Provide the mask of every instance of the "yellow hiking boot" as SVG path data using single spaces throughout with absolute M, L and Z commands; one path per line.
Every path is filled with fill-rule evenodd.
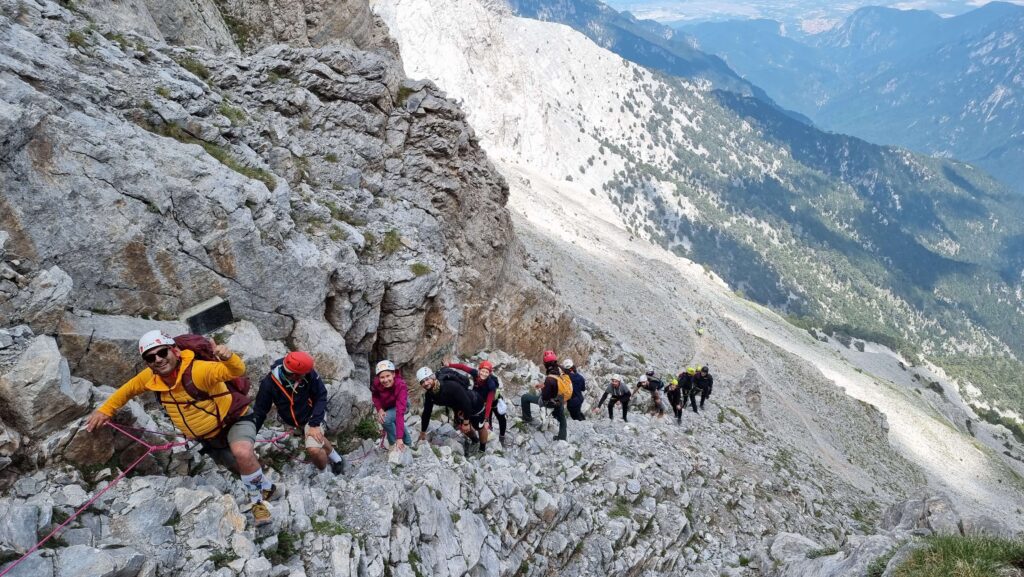
M 266 525 L 272 522 L 270 509 L 265 502 L 261 501 L 254 504 L 251 509 L 256 527 Z

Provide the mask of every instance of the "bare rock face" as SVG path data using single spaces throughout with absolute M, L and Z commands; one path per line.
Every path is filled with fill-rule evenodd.
M 243 50 L 256 50 L 270 44 L 281 43 L 305 47 L 316 47 L 339 43 L 366 50 L 386 48 L 397 55 L 397 50 L 387 33 L 386 27 L 371 12 L 367 2 L 318 0 L 288 0 L 282 1 L 260 0 L 223 0 L 218 3 L 236 39 Z
M 72 379 L 66 360 L 61 356 L 53 337 L 39 336 L 32 340 L 9 369 L 0 374 L 0 399 L 4 400 L 0 413 L 4 420 L 30 436 L 38 436 L 56 430 L 88 411 L 91 396 L 89 383 L 79 379 Z
M 71 277 L 58 267 L 54 266 L 34 275 L 26 288 L 18 293 L 15 297 L 0 305 L 0 315 L 5 316 L 9 322 L 23 322 L 30 325 L 36 333 L 52 333 L 64 314 L 64 309 L 70 299 L 73 283 Z
M 168 43 L 187 46 L 200 46 L 216 53 L 238 54 L 238 48 L 214 0 L 176 0 L 172 1 L 152 0 L 145 0 L 144 4 L 148 10 L 157 28 Z
M 63 318 L 58 331 L 58 339 L 62 354 L 67 358 L 72 373 L 95 383 L 116 387 L 144 368 L 138 350 L 138 338 L 150 330 L 160 330 L 173 337 L 188 332 L 185 323 L 166 321 L 155 321 L 119 315 L 109 315 L 91 314 L 87 316 L 69 313 Z
M 337 379 L 359 370 L 359 380 L 369 379 L 367 357 L 390 357 L 401 364 L 421 360 L 453 347 L 495 346 L 531 353 L 572 338 L 563 309 L 519 264 L 524 258 L 506 210 L 507 184 L 488 162 L 461 110 L 432 84 L 405 80 L 397 57 L 387 51 L 369 52 L 328 42 L 332 28 L 370 15 L 364 3 L 286 4 L 263 21 L 288 28 L 289 10 L 310 10 L 294 25 L 316 27 L 324 48 L 301 48 L 276 45 L 244 58 L 173 49 L 112 30 L 105 37 L 86 28 L 78 15 L 52 7 L 61 18 L 43 18 L 43 11 L 28 3 L 11 29 L 18 41 L 0 44 L 0 84 L 4 97 L 1 175 L 10 190 L 0 200 L 0 225 L 9 251 L 48 269 L 56 279 L 44 312 L 71 309 L 154 318 L 176 318 L 182 310 L 216 295 L 229 300 L 236 317 L 253 322 L 266 340 L 290 340 L 300 319 L 325 324 L 340 335 L 351 362 L 338 359 Z M 95 1 L 86 12 L 99 10 L 144 12 L 142 5 Z M 207 2 L 161 2 L 166 11 L 210 11 Z M 261 3 L 251 3 L 245 16 L 259 17 Z M 350 16 L 329 17 L 333 10 L 352 10 Z M 229 14 L 232 3 L 214 5 Z M 103 374 L 102 382 L 116 382 L 113 374 Z

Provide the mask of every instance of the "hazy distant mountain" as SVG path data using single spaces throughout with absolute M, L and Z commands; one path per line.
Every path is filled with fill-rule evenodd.
M 608 0 L 609 5 L 618 11 L 628 11 L 642 18 L 654 19 L 673 26 L 706 22 L 719 22 L 731 20 L 769 19 L 783 23 L 789 35 L 817 34 L 838 26 L 856 10 L 869 4 L 891 8 L 905 8 L 911 5 L 917 10 L 928 11 L 944 17 L 957 16 L 975 9 L 986 0 L 918 0 L 911 3 L 904 0 L 862 0 L 851 2 L 823 2 L 819 0 L 758 0 L 754 2 L 737 2 L 717 0 Z M 1024 4 L 1024 0 L 1010 0 L 1017 4 Z
M 877 143 L 899 145 L 930 154 L 954 157 L 980 166 L 1016 190 L 1024 192 L 1024 6 L 995 2 L 948 20 L 926 11 L 904 11 L 874 7 L 858 10 L 840 26 L 822 35 L 800 39 L 783 36 L 779 24 L 767 21 L 739 21 L 687 26 L 685 31 L 697 39 L 702 49 L 721 55 L 731 67 L 767 92 L 779 105 L 803 113 L 828 130 L 855 135 Z
M 709 80 L 715 87 L 767 99 L 763 91 L 740 77 L 719 58 L 696 49 L 691 39 L 669 27 L 652 20 L 639 20 L 627 12 L 621 14 L 598 0 L 509 0 L 510 7 L 519 16 L 565 24 L 586 35 L 597 44 L 633 62 L 679 77 Z
M 972 381 L 1004 406 L 1024 409 L 1024 391 L 1005 387 L 1004 376 L 1022 368 L 1007 353 L 1024 356 L 1024 336 L 1017 326 L 1024 305 L 1021 269 L 1024 262 L 1024 197 L 1008 192 L 986 174 L 961 163 L 871 144 L 855 137 L 827 133 L 792 118 L 767 102 L 645 69 L 558 29 L 562 50 L 548 28 L 516 24 L 512 31 L 451 29 L 432 33 L 416 20 L 403 38 L 420 43 L 421 49 L 402 48 L 409 74 L 428 76 L 465 104 L 488 152 L 582 190 L 607 207 L 608 217 L 619 219 L 632 234 L 705 265 L 746 296 L 815 326 L 888 344 L 912 355 L 915 347 L 950 370 L 973 370 Z M 435 44 L 466 58 L 425 57 L 427 44 Z M 443 6 L 471 4 L 455 0 Z

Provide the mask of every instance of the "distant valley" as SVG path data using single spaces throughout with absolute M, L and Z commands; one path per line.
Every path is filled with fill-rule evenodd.
M 681 29 L 694 38 L 701 49 L 720 56 L 739 74 L 761 88 L 778 104 L 806 116 L 823 129 L 856 136 L 875 143 L 897 145 L 930 155 L 950 157 L 977 165 L 1017 192 L 1024 190 L 1024 6 L 995 2 L 953 18 L 942 18 L 932 12 L 871 7 L 858 10 L 837 28 L 815 36 L 790 35 L 781 23 L 764 19 L 687 25 Z

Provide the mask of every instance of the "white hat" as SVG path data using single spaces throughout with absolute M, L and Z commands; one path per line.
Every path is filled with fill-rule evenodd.
M 569 369 L 573 368 L 574 364 L 571 358 L 565 358 L 562 362 L 562 367 L 565 369 Z
M 639 382 L 643 383 L 648 382 L 648 378 L 647 375 L 643 375 L 639 378 Z
M 153 330 L 144 334 L 140 339 L 138 344 L 139 348 L 139 353 L 143 354 L 147 351 L 162 346 L 175 346 L 174 340 L 159 330 Z
M 424 366 L 419 369 L 416 374 L 417 381 L 421 383 L 426 379 L 434 376 L 433 371 L 428 367 Z
M 387 359 L 379 361 L 376 365 L 375 370 L 375 374 L 380 374 L 381 372 L 388 371 L 395 372 L 396 368 L 393 362 Z

